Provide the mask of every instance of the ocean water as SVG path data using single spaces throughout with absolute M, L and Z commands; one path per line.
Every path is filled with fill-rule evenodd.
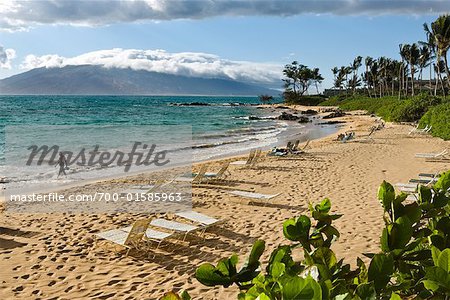
M 268 109 L 258 109 L 255 104 L 260 103 L 257 97 L 161 96 L 0 96 L 0 178 L 7 177 L 9 182 L 21 182 L 25 185 L 28 180 L 37 180 L 23 177 L 17 170 L 12 171 L 5 159 L 5 154 L 7 147 L 5 133 L 9 126 L 29 126 L 33 127 L 62 125 L 103 127 L 114 126 L 166 126 L 189 126 L 192 130 L 191 144 L 193 152 L 190 153 L 192 161 L 201 161 L 245 152 L 253 148 L 268 148 L 295 138 L 309 139 L 321 137 L 336 130 L 333 126 L 317 126 L 315 121 L 306 125 L 272 119 L 280 114 L 280 110 Z M 56 175 L 54 171 L 50 171 L 45 176 L 54 181 Z M 194 102 L 209 104 L 195 106 L 185 105 Z M 71 139 L 76 141 L 78 137 L 71 135 Z M 85 174 L 82 178 L 91 178 Z M 171 135 L 170 129 L 166 135 Z M 14 176 L 7 176 L 13 172 Z M 85 136 L 86 132 L 81 131 Z

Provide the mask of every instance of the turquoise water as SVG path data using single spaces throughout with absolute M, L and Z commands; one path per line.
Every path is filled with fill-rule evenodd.
M 256 108 L 260 100 L 256 97 L 142 96 L 0 96 L 0 178 L 7 177 L 9 182 L 19 185 L 28 185 L 32 182 L 38 184 L 55 181 L 56 172 L 53 166 L 46 169 L 35 169 L 25 166 L 20 160 L 20 153 L 27 149 L 28 141 L 39 140 L 42 130 L 45 126 L 68 125 L 76 130 L 69 133 L 60 127 L 47 130 L 48 145 L 62 141 L 59 145 L 69 143 L 68 149 L 75 148 L 84 142 L 92 143 L 92 137 L 96 134 L 110 132 L 104 136 L 100 135 L 98 140 L 106 140 L 112 152 L 121 148 L 110 140 L 145 141 L 152 129 L 164 127 L 159 132 L 158 143 L 164 144 L 165 137 L 173 138 L 178 133 L 170 128 L 189 126 L 189 141 L 178 142 L 184 138 L 175 138 L 176 144 L 172 149 L 176 149 L 181 162 L 189 156 L 186 162 L 206 160 L 245 152 L 255 148 L 268 148 L 291 139 L 314 139 L 333 133 L 336 129 L 332 126 L 316 126 L 317 119 L 312 119 L 312 123 L 304 124 L 275 120 L 274 117 L 280 115 L 280 110 Z M 72 174 L 68 180 L 83 180 L 97 178 L 96 171 L 91 168 L 80 167 L 71 169 Z M 4 134 L 19 126 L 29 126 L 30 130 L 26 129 L 15 141 Z M 114 133 L 114 127 L 125 133 L 126 138 L 118 139 Z M 184 106 L 192 102 L 209 104 L 208 105 Z M 112 175 L 113 168 L 109 168 L 106 175 Z M 91 137 L 89 142 L 83 139 Z M 14 148 L 15 143 L 21 145 Z

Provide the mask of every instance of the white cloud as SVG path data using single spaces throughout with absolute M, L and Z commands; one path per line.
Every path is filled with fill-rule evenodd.
M 217 16 L 255 16 L 259 15 L 282 16 L 289 16 L 303 14 L 323 14 L 350 15 L 367 14 L 371 15 L 390 14 L 417 14 L 415 15 L 444 13 L 450 11 L 450 1 L 446 0 L 111 0 L 39 0 L 35 1 L 13 0 L 1 0 L 0 7 L 0 28 L 11 31 L 20 30 L 25 30 L 31 26 L 42 24 L 63 24 L 92 26 L 119 23 L 184 19 L 200 19 Z
M 0 46 L 0 70 L 1 68 L 6 69 L 11 69 L 11 63 L 10 65 L 11 60 L 15 58 L 16 56 L 15 50 L 13 49 L 5 49 L 1 44 Z
M 282 75 L 282 66 L 273 64 L 242 61 L 235 61 L 224 59 L 212 54 L 188 52 L 176 53 L 169 53 L 163 50 L 148 50 L 126 49 L 115 48 L 117 49 L 95 51 L 86 53 L 78 56 L 69 58 L 56 55 L 48 55 L 40 56 L 30 55 L 26 56 L 20 67 L 23 69 L 63 67 L 69 65 L 99 65 L 108 68 L 130 68 L 136 70 L 142 70 L 196 77 L 223 78 L 246 81 L 271 83 L 279 80 Z

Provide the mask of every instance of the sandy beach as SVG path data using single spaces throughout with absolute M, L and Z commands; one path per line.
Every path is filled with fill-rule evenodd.
M 382 209 L 376 197 L 378 187 L 384 179 L 391 183 L 406 182 L 421 172 L 431 173 L 450 169 L 450 163 L 427 162 L 423 159 L 415 158 L 414 153 L 437 152 L 450 147 L 450 142 L 424 135 L 407 135 L 412 126 L 387 123 L 383 129 L 373 133 L 373 141 L 364 138 L 379 119 L 363 114 L 354 113 L 337 119 L 347 121 L 342 131 L 351 130 L 356 132 L 356 139 L 346 143 L 336 141 L 336 135 L 311 142 L 306 154 L 284 159 L 265 157 L 253 168 L 230 167 L 230 185 L 226 188 L 239 189 L 268 194 L 283 193 L 265 205 L 250 202 L 245 199 L 230 195 L 228 189 L 212 188 L 193 188 L 193 208 L 197 211 L 226 221 L 222 224 L 211 228 L 203 236 L 190 234 L 184 242 L 172 240 L 149 255 L 141 256 L 132 252 L 127 257 L 112 250 L 108 242 L 95 239 L 95 233 L 130 225 L 139 218 L 152 216 L 140 214 L 13 214 L 2 209 L 0 216 L 0 293 L 3 299 L 76 299 L 88 298 L 105 299 L 157 299 L 170 290 L 187 290 L 194 299 L 236 299 L 237 288 L 204 287 L 193 276 L 197 266 L 204 262 L 216 263 L 219 259 L 237 252 L 243 261 L 256 238 L 267 241 L 263 261 L 267 261 L 269 255 L 276 245 L 287 242 L 283 237 L 282 224 L 284 220 L 307 212 L 308 202 L 316 203 L 326 197 L 332 200 L 332 211 L 344 215 L 335 223 L 342 236 L 333 247 L 337 256 L 352 264 L 365 252 L 378 252 L 382 224 Z M 98 187 L 118 190 L 117 182 L 104 182 L 73 190 L 87 192 Z M 211 171 L 218 170 L 224 160 L 207 163 Z

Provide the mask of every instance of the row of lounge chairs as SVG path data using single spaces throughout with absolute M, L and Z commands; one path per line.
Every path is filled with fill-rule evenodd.
M 162 242 L 172 238 L 178 239 L 182 237 L 183 242 L 188 234 L 199 231 L 203 234 L 210 226 L 217 225 L 224 221 L 220 220 L 195 211 L 186 211 L 175 213 L 175 216 L 188 220 L 196 224 L 195 225 L 159 218 L 151 220 L 148 218 L 135 221 L 134 225 L 95 234 L 99 238 L 112 242 L 117 245 L 127 248 L 127 256 L 131 249 L 140 249 L 144 243 L 147 247 L 149 242 L 153 242 L 157 243 L 156 249 L 158 249 Z
M 194 211 L 175 212 L 173 216 L 187 220 L 195 224 L 190 224 L 162 218 L 137 220 L 133 225 L 117 229 L 110 230 L 96 234 L 97 238 L 103 239 L 111 242 L 114 244 L 127 248 L 126 256 L 128 255 L 131 249 L 137 249 L 150 246 L 150 242 L 157 243 L 156 249 L 158 249 L 162 242 L 172 238 L 182 239 L 184 241 L 188 234 L 201 231 L 203 235 L 208 227 L 222 223 L 223 221 L 207 215 Z M 121 192 L 121 194 L 152 193 L 165 186 L 175 181 L 185 181 L 194 184 L 200 184 L 207 183 L 212 184 L 219 181 L 225 181 L 230 172 L 228 170 L 230 165 L 240 165 L 251 167 L 255 165 L 261 157 L 262 153 L 260 149 L 251 151 L 247 160 L 235 163 L 225 162 L 217 172 L 207 172 L 207 165 L 202 165 L 197 173 L 186 174 L 178 176 L 169 181 L 158 180 L 154 184 L 148 185 L 137 185 Z M 239 197 L 251 199 L 253 201 L 263 201 L 266 202 L 282 194 L 264 194 L 252 192 L 236 190 L 231 190 L 229 194 Z
M 426 134 L 431 132 L 432 126 L 430 126 L 426 125 L 425 128 L 421 129 L 419 129 L 419 124 L 408 133 L 409 135 L 416 134 Z
M 291 154 L 295 155 L 305 153 L 306 148 L 309 146 L 310 140 L 307 140 L 305 144 L 302 148 L 299 148 L 300 140 L 293 141 L 295 142 L 290 141 L 287 143 L 286 148 L 278 148 L 274 147 L 268 154 L 268 156 L 286 156 Z

